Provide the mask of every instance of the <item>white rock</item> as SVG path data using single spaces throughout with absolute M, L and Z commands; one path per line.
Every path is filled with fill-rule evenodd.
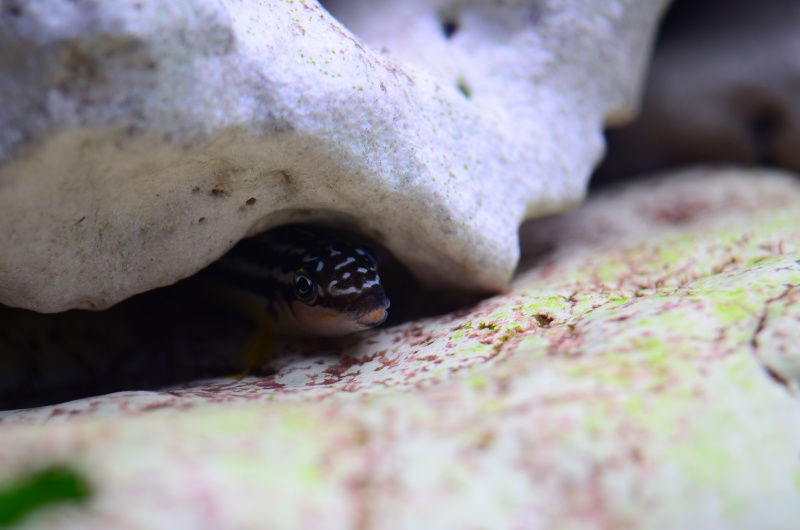
M 602 123 L 624 119 L 633 112 L 654 25 L 667 0 L 626 1 L 338 2 L 331 6 L 339 21 L 316 2 L 151 1 L 78 4 L 30 0 L 4 5 L 0 24 L 0 303 L 48 312 L 76 308 L 105 308 L 134 294 L 188 277 L 220 256 L 242 237 L 288 221 L 323 220 L 354 228 L 388 247 L 427 284 L 471 290 L 498 290 L 508 282 L 518 257 L 517 231 L 522 219 L 567 208 L 582 200 L 587 177 L 602 151 Z

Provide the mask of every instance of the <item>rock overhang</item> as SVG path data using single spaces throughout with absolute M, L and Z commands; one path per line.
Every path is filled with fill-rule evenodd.
M 602 152 L 602 122 L 632 111 L 653 28 L 664 0 L 630 5 L 625 3 L 449 2 L 411 6 L 382 1 L 367 12 L 350 1 L 331 4 L 348 28 L 316 2 L 219 3 L 94 5 L 88 15 L 64 6 L 57 16 L 37 2 L 25 3 L 16 15 L 4 14 L 0 39 L 8 45 L 0 75 L 0 93 L 11 102 L 0 113 L 0 236 L 4 242 L 0 265 L 0 303 L 48 312 L 77 308 L 104 309 L 138 292 L 173 283 L 202 269 L 243 237 L 285 222 L 337 220 L 382 244 L 427 285 L 470 291 L 499 291 L 510 279 L 518 258 L 517 230 L 523 219 L 569 208 L 581 200 L 589 173 Z M 399 8 L 411 19 L 405 31 L 383 31 Z M 458 22 L 458 33 L 432 36 L 444 14 Z M 31 50 L 25 63 L 9 57 L 23 48 Z

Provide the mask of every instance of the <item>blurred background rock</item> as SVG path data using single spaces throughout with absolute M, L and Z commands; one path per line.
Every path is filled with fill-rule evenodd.
M 800 171 L 800 13 L 800 2 L 793 0 L 678 0 L 670 8 L 662 23 L 649 72 L 639 117 L 627 127 L 608 131 L 608 154 L 597 170 L 592 185 L 598 186 L 647 172 L 688 164 L 716 162 L 777 167 Z

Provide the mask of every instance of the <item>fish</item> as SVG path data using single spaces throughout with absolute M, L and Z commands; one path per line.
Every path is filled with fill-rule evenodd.
M 275 335 L 290 337 L 340 337 L 379 326 L 386 320 L 390 303 L 378 272 L 378 261 L 374 252 L 367 246 L 350 243 L 319 228 L 303 225 L 285 225 L 241 241 L 212 267 L 214 278 L 224 283 L 240 300 L 245 299 L 250 313 Z

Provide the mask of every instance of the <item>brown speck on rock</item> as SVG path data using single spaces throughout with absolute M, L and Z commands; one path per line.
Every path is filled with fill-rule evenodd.
M 496 436 L 493 432 L 489 431 L 485 431 L 480 433 L 474 443 L 475 449 L 482 450 L 488 449 L 495 441 Z
M 225 190 L 219 186 L 215 186 L 211 191 L 211 194 L 215 196 L 219 196 L 224 194 Z
M 540 313 L 535 315 L 534 314 L 534 318 L 540 327 L 549 327 L 555 319 L 550 315 L 544 313 Z
M 690 201 L 688 202 L 665 206 L 651 213 L 650 214 L 653 220 L 657 222 L 672 225 L 686 224 L 694 221 L 709 210 L 710 206 L 706 202 L 700 201 Z
M 198 219 L 198 223 L 202 223 L 206 221 L 206 218 L 205 217 L 201 217 Z
M 256 198 L 252 197 L 246 201 L 246 204 L 251 206 L 255 204 L 256 204 L 257 200 Z

